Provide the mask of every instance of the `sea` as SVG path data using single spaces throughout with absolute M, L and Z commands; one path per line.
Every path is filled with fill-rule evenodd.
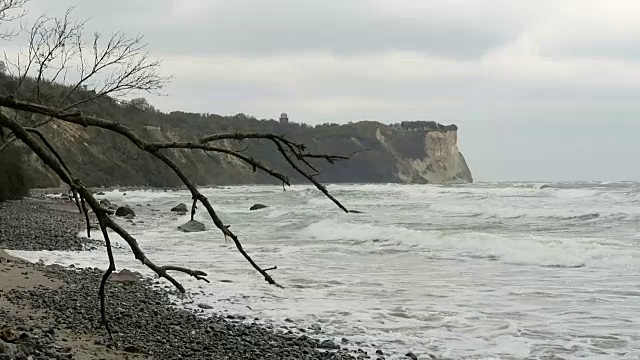
M 183 306 L 196 308 L 199 303 L 213 306 L 204 313 L 221 313 L 258 321 L 281 331 L 321 327 L 320 339 L 348 340 L 347 348 L 381 349 L 389 356 L 403 357 L 409 351 L 424 359 L 640 359 L 640 182 L 566 182 L 562 183 L 481 183 L 454 185 L 330 184 L 327 189 L 344 204 L 363 213 L 344 213 L 313 186 L 237 186 L 206 188 L 201 191 L 210 199 L 222 220 L 238 235 L 245 249 L 262 268 L 277 267 L 269 272 L 283 288 L 268 285 L 223 235 L 215 228 L 201 205 L 195 218 L 206 225 L 206 232 L 182 233 L 176 228 L 190 217 L 169 212 L 172 206 L 183 202 L 190 206 L 190 194 L 186 191 L 138 190 L 113 190 L 100 197 L 119 204 L 128 204 L 138 213 L 133 222 L 119 221 L 138 241 L 149 258 L 158 264 L 180 265 L 207 271 L 210 284 L 177 273 L 176 277 L 190 292 Z M 29 260 L 105 269 L 108 264 L 105 249 L 81 252 L 10 252 Z M 116 265 L 153 277 L 153 273 L 136 261 L 124 241 L 114 236 Z M 269 206 L 263 210 L 248 210 L 256 202 Z

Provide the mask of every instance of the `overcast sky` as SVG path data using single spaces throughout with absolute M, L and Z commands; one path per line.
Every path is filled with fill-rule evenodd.
M 375 120 L 386 123 L 407 120 L 431 120 L 459 125 L 459 144 L 477 180 L 640 180 L 640 0 L 268 0 L 108 0 L 30 0 L 29 13 L 61 14 L 68 6 L 77 5 L 74 14 L 81 18 L 91 18 L 88 28 L 106 33 L 118 30 L 145 34 L 152 55 L 164 59 L 162 70 L 176 78 L 164 91 L 166 98 L 146 97 L 163 111 L 179 110 L 228 114 L 244 113 L 261 118 L 275 118 L 285 110 L 293 121 L 311 123 Z

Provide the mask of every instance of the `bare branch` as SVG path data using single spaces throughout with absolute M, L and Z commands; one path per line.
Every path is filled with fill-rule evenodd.
M 90 238 L 91 238 L 91 227 L 88 210 L 86 206 L 84 198 L 81 198 L 81 209 L 84 214 L 85 218 L 86 225 L 87 229 L 87 237 Z
M 101 312 L 101 320 L 111 338 L 112 336 L 112 332 L 110 328 L 109 324 L 106 318 L 105 289 L 106 283 L 111 274 L 116 271 L 116 267 L 109 235 L 107 230 L 107 226 L 104 222 L 104 216 L 98 216 L 98 220 L 101 231 L 105 240 L 105 244 L 107 248 L 107 252 L 109 261 L 109 266 L 103 275 L 100 285 L 98 294 L 99 296 Z
M 246 252 L 235 234 L 222 222 L 205 196 L 201 194 L 195 186 L 176 164 L 159 150 L 165 148 L 187 148 L 195 143 L 160 143 L 150 144 L 144 141 L 130 129 L 119 123 L 92 116 L 86 116 L 76 112 L 63 112 L 41 105 L 17 100 L 13 97 L 0 97 L 0 105 L 17 110 L 22 110 L 36 113 L 83 126 L 93 126 L 113 131 L 124 136 L 139 148 L 153 155 L 165 163 L 177 175 L 190 191 L 193 199 L 203 204 L 217 228 L 227 237 L 233 240 L 237 248 L 245 258 L 265 279 L 268 283 L 279 286 L 271 276 L 259 266 L 255 262 Z M 286 160 L 295 170 L 312 183 L 324 194 L 344 211 L 349 212 L 340 202 L 331 195 L 325 187 L 298 166 L 288 154 L 282 144 L 292 144 L 301 149 L 305 147 L 274 134 L 260 134 L 254 133 L 246 134 L 238 133 L 236 134 L 218 134 L 203 137 L 196 142 L 198 146 L 203 145 L 207 142 L 226 139 L 268 139 L 272 141 Z
M 107 228 L 111 229 L 124 239 L 129 245 L 135 257 L 145 265 L 155 272 L 158 276 L 166 279 L 182 292 L 185 291 L 183 286 L 170 275 L 166 271 L 175 271 L 182 272 L 197 278 L 203 280 L 206 275 L 204 272 L 176 266 L 159 266 L 150 261 L 139 247 L 136 239 L 127 232 L 109 217 L 109 213 L 103 208 L 95 198 L 90 190 L 88 190 L 80 180 L 74 179 L 72 175 L 68 172 L 58 160 L 59 156 L 53 148 L 47 149 L 41 145 L 35 138 L 31 136 L 27 130 L 17 122 L 13 120 L 0 109 L 0 127 L 5 127 L 12 131 L 16 137 L 26 145 L 51 169 L 66 183 L 86 201 L 98 218 L 102 230 L 105 237 L 105 241 L 109 241 L 108 235 L 106 231 Z M 99 294 L 101 298 L 101 305 L 103 320 L 109 331 L 104 310 L 104 286 L 110 274 L 116 269 L 111 251 L 110 241 L 107 246 L 110 261 L 110 265 L 102 280 Z M 45 139 L 44 143 L 49 143 Z
M 146 46 L 141 35 L 130 37 L 121 32 L 116 32 L 104 40 L 100 33 L 91 34 L 88 40 L 85 31 L 86 21 L 71 20 L 73 8 L 69 8 L 61 18 L 40 15 L 29 28 L 23 27 L 23 31 L 28 34 L 29 45 L 19 53 L 15 62 L 6 61 L 12 69 L 16 69 L 15 76 L 20 79 L 13 94 L 17 94 L 28 77 L 35 79 L 35 92 L 27 94 L 34 97 L 37 102 L 65 110 L 73 108 L 105 96 L 119 97 L 124 96 L 133 91 L 142 91 L 156 94 L 172 77 L 159 75 L 160 60 L 154 59 L 145 51 Z M 69 86 L 69 90 L 56 99 L 51 94 L 42 94 L 43 84 L 51 84 L 58 82 Z M 27 1 L 25 0 L 0 0 L 0 5 L 4 2 Z
M 104 46 L 100 45 L 101 34 L 95 32 L 90 49 L 93 57 L 85 57 L 83 50 L 86 46 L 79 35 L 77 41 L 78 55 L 80 59 L 79 71 L 80 77 L 58 104 L 62 109 L 66 110 L 107 95 L 116 96 L 122 96 L 136 90 L 154 93 L 161 89 L 171 78 L 159 75 L 158 71 L 161 61 L 152 59 L 144 50 L 146 46 L 141 35 L 134 37 L 127 37 L 124 33 L 118 32 L 111 36 Z M 65 104 L 78 89 L 85 86 L 92 87 L 93 95 L 84 97 L 69 104 Z
M 65 13 L 64 17 L 59 19 L 55 18 L 41 17 L 34 25 L 32 29 L 32 34 L 30 46 L 32 50 L 31 54 L 34 56 L 34 62 L 37 66 L 36 87 L 36 99 L 40 99 L 41 93 L 41 84 L 44 79 L 45 71 L 53 70 L 54 74 L 47 82 L 53 83 L 62 71 L 66 69 L 66 64 L 74 55 L 76 51 L 73 47 L 69 51 L 69 46 L 72 45 L 72 40 L 80 35 L 84 25 L 84 23 L 77 21 L 71 21 L 70 16 L 73 8 L 69 8 Z M 58 58 L 61 64 L 56 67 L 53 62 Z
M 165 146 L 168 144 L 162 143 L 150 143 L 146 146 L 150 149 L 199 149 L 204 151 L 208 151 L 227 154 L 237 158 L 252 166 L 255 169 L 259 169 L 274 177 L 288 185 L 290 185 L 289 179 L 284 175 L 270 168 L 258 161 L 250 157 L 233 150 L 195 143 L 170 143 L 176 146 Z
M 299 173 L 312 183 L 324 194 L 343 210 L 343 211 L 347 213 L 350 211 L 345 207 L 336 199 L 329 193 L 325 186 L 321 184 L 309 174 L 302 170 L 289 156 L 286 151 L 278 141 L 272 139 L 272 142 L 277 146 L 278 150 L 292 167 Z
M 22 17 L 26 14 L 26 10 L 22 8 L 27 2 L 29 0 L 0 0 L 0 24 L 13 21 L 18 19 Z M 16 35 L 16 31 L 11 31 L 7 32 L 0 32 L 0 39 L 8 39 Z
M 193 201 L 191 212 L 191 219 L 193 222 L 196 213 L 197 205 L 197 198 L 194 198 Z
M 43 133 L 37 129 L 33 128 L 23 128 L 28 132 L 30 132 L 36 134 L 45 145 L 54 155 L 65 171 L 71 176 L 71 172 L 64 161 L 53 147 L 51 143 L 47 140 Z

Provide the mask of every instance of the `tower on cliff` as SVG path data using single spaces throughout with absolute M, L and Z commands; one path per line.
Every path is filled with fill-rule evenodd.
M 279 120 L 280 124 L 287 124 L 289 123 L 289 119 L 287 113 L 283 113 L 285 112 L 281 113 Z

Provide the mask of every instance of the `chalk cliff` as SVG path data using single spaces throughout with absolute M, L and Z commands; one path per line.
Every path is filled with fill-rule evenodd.
M 394 156 L 397 168 L 397 177 L 401 182 L 410 183 L 442 183 L 459 182 L 466 183 L 474 181 L 465 159 L 458 147 L 457 126 L 449 127 L 429 129 L 429 128 L 410 130 L 394 129 L 380 126 L 376 132 L 376 137 L 390 153 Z M 402 147 L 394 146 L 393 143 L 402 143 Z

